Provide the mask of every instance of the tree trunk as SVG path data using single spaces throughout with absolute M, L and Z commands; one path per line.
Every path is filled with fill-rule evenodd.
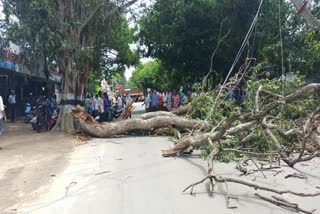
M 72 110 L 76 105 L 84 106 L 84 86 L 88 76 L 86 72 L 82 73 L 79 69 L 74 66 L 72 58 L 69 53 L 66 53 L 62 60 L 63 81 L 61 101 L 59 117 L 56 128 L 61 131 L 69 133 L 73 133 L 77 130 L 76 126 L 74 119 L 72 115 Z
M 148 113 L 138 118 L 134 118 L 126 120 L 118 121 L 110 123 L 105 123 L 101 124 L 97 123 L 94 119 L 80 108 L 74 108 L 73 113 L 74 117 L 77 118 L 80 123 L 81 129 L 83 131 L 91 136 L 102 138 L 112 137 L 116 135 L 125 134 L 131 131 L 149 131 L 157 128 L 172 127 L 182 129 L 194 129 L 199 128 L 203 126 L 207 126 L 205 122 L 199 120 L 189 119 L 183 117 L 177 116 L 171 113 L 167 112 L 157 112 L 153 115 L 153 113 Z

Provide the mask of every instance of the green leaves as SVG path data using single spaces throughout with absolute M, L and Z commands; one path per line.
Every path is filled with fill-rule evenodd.
M 141 65 L 137 67 L 128 83 L 128 87 L 133 88 L 144 89 L 148 88 L 163 89 L 170 87 L 168 84 L 169 81 L 167 73 L 168 71 L 164 69 L 160 61 L 153 61 Z

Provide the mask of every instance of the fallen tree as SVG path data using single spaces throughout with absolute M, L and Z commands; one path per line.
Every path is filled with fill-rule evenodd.
M 130 132 L 136 132 L 157 130 L 163 128 L 175 129 L 177 138 L 173 147 L 162 151 L 163 157 L 178 156 L 190 152 L 194 149 L 201 148 L 208 162 L 208 175 L 204 178 L 187 187 L 184 191 L 190 189 L 192 195 L 194 187 L 206 181 L 210 182 L 212 192 L 217 183 L 223 183 L 227 186 L 229 182 L 244 185 L 252 188 L 274 193 L 278 195 L 291 194 L 302 197 L 312 197 L 319 196 L 320 192 L 307 193 L 276 189 L 271 187 L 263 186 L 234 177 L 219 177 L 214 170 L 214 160 L 233 154 L 238 162 L 237 168 L 242 175 L 247 175 L 255 173 L 260 173 L 265 177 L 264 171 L 280 168 L 280 160 L 293 168 L 297 163 L 311 160 L 320 156 L 320 145 L 317 138 L 317 129 L 320 125 L 320 111 L 318 99 L 313 92 L 320 90 L 320 83 L 305 85 L 300 77 L 296 77 L 284 87 L 284 80 L 268 80 L 264 79 L 258 80 L 253 77 L 254 81 L 250 80 L 245 83 L 246 96 L 240 108 L 235 101 L 226 101 L 223 95 L 218 97 L 216 106 L 214 101 L 218 95 L 217 91 L 203 93 L 190 104 L 172 112 L 155 112 L 147 113 L 135 118 L 108 123 L 99 124 L 89 115 L 80 108 L 73 109 L 73 115 L 79 122 L 82 130 L 91 136 L 103 138 L 126 134 Z M 283 200 L 277 196 L 270 198 L 262 195 L 256 194 L 258 198 L 287 209 L 305 213 L 313 213 L 313 211 L 304 210 L 294 203 Z M 235 81 L 222 90 L 232 90 L 239 85 L 239 81 Z M 227 208 L 233 208 L 229 204 L 230 195 L 227 187 Z M 247 169 L 248 161 L 252 162 L 255 168 L 254 170 Z M 268 168 L 263 166 L 269 164 Z
M 171 127 L 179 129 L 197 129 L 204 126 L 208 128 L 208 123 L 198 120 L 194 119 L 190 119 L 183 117 L 181 117 L 169 112 L 162 112 L 148 113 L 136 118 L 108 123 L 104 123 L 100 124 L 93 119 L 91 115 L 87 114 L 82 108 L 75 108 L 72 113 L 75 118 L 79 121 L 82 131 L 90 135 L 90 136 L 102 138 L 111 137 L 117 135 L 125 134 L 129 132 L 136 131 L 150 131 L 157 128 Z

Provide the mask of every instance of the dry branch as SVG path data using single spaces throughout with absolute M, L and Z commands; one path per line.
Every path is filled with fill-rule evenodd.
M 229 177 L 225 177 L 213 175 L 208 175 L 203 179 L 190 185 L 183 190 L 183 192 L 187 191 L 188 189 L 192 188 L 197 185 L 200 184 L 209 179 L 213 179 L 218 183 L 225 183 L 225 182 L 241 184 L 255 189 L 257 190 L 257 189 L 269 192 L 272 192 L 280 195 L 287 194 L 295 195 L 301 197 L 309 197 L 320 196 L 320 192 L 312 193 L 307 193 L 297 192 L 289 190 L 280 190 L 269 187 L 264 186 L 256 184 L 252 182 L 236 178 Z

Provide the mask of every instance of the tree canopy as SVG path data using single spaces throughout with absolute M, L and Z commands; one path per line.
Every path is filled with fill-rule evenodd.
M 162 65 L 160 61 L 152 61 L 138 66 L 136 70 L 133 73 L 127 85 L 127 87 L 132 88 L 144 89 L 148 88 L 163 89 L 170 87 L 169 83 L 169 79 L 167 73 L 168 73 Z
M 208 72 L 211 64 L 210 58 L 217 45 L 217 41 L 224 35 L 227 35 L 217 51 L 213 60 L 213 68 L 216 72 L 209 76 L 213 85 L 218 83 L 226 76 L 258 8 L 259 0 L 250 1 L 240 0 L 229 0 L 225 1 L 211 0 L 195 0 L 191 1 L 179 0 L 158 0 L 153 7 L 149 9 L 141 20 L 139 39 L 140 44 L 147 47 L 142 49 L 142 53 L 146 56 L 153 57 L 161 60 L 163 66 L 172 72 L 176 72 L 175 76 L 180 76 L 180 84 L 186 84 L 190 82 L 201 81 Z M 235 70 L 248 58 L 255 58 L 257 63 L 263 63 L 277 75 L 281 74 L 282 54 L 284 59 L 284 65 L 287 73 L 291 64 L 293 70 L 311 76 L 316 73 L 319 68 L 319 55 L 317 49 L 319 29 L 310 29 L 297 13 L 296 9 L 289 1 L 280 1 L 270 0 L 264 2 L 260 11 L 258 23 Z M 318 15 L 319 3 L 314 3 L 311 9 L 313 14 Z M 282 33 L 280 38 L 280 28 Z
M 137 62 L 138 56 L 130 50 L 129 45 L 133 40 L 133 34 L 134 30 L 129 29 L 127 21 L 121 14 L 117 13 L 111 14 L 118 6 L 114 3 L 103 3 L 103 1 L 87 1 L 87 11 L 64 21 L 67 26 L 63 27 L 59 19 L 62 14 L 59 14 L 60 1 L 16 0 L 3 0 L 4 8 L 4 12 L 6 16 L 6 32 L 7 38 L 21 47 L 24 52 L 23 57 L 24 63 L 29 64 L 33 62 L 46 63 L 46 71 L 50 65 L 55 66 L 59 65 L 59 58 L 66 51 L 70 51 L 79 64 L 89 64 L 91 69 L 100 76 L 104 74 L 111 77 L 112 66 L 116 65 L 122 68 L 126 65 L 131 65 Z M 81 44 L 76 44 L 68 38 L 65 31 L 69 27 L 73 27 L 78 29 L 83 28 L 80 36 Z M 70 5 L 75 4 L 73 1 L 68 1 Z M 75 7 L 71 13 L 77 12 Z M 82 3 L 76 5 L 80 8 Z M 94 16 L 90 18 L 90 12 Z M 100 8 L 95 12 L 100 4 Z M 83 19 L 87 16 L 88 20 Z

